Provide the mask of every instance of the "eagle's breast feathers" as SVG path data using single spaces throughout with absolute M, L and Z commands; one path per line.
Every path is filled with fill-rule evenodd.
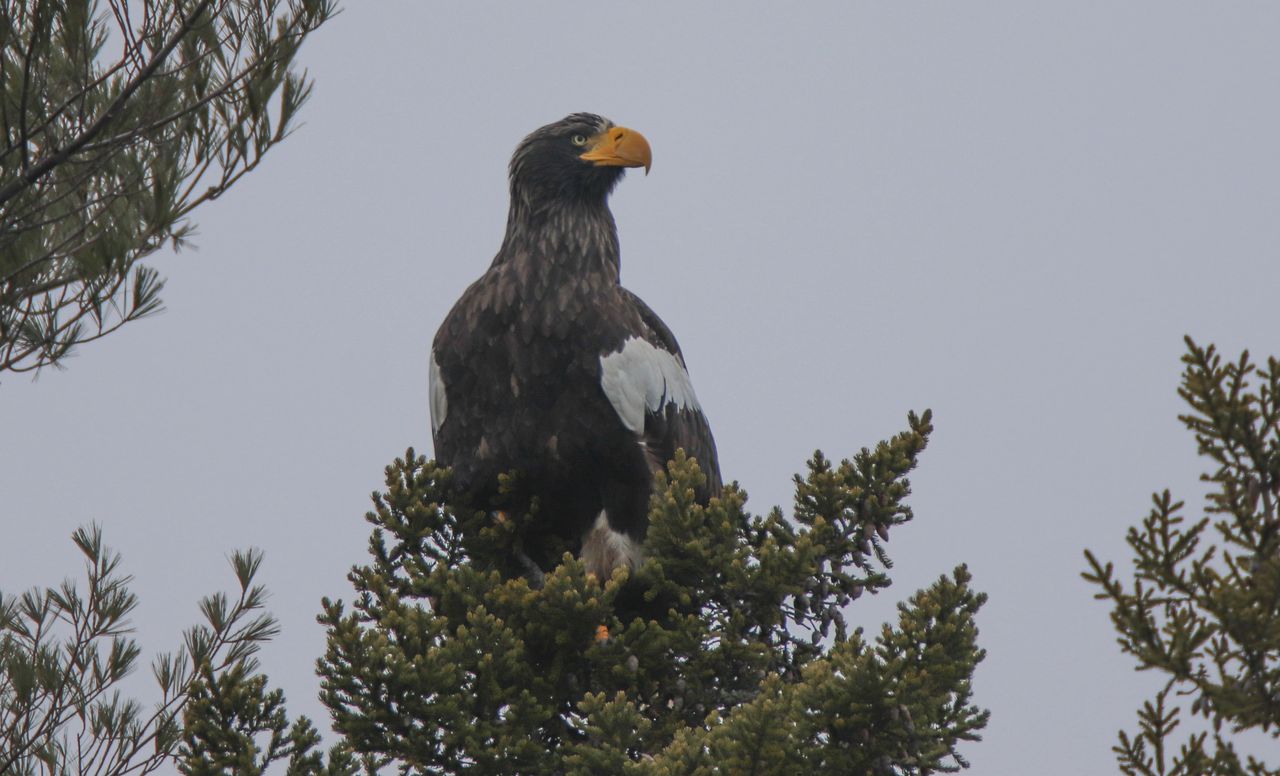
M 617 414 L 617 418 L 626 429 L 641 437 L 645 434 L 647 416 L 663 415 L 668 406 L 677 411 L 702 412 L 682 356 L 637 335 L 625 337 L 619 348 L 599 355 L 599 387 L 602 395 Z M 429 409 L 433 435 L 438 435 L 449 414 L 447 392 L 438 356 L 433 349 L 429 364 Z M 503 384 L 510 386 L 512 409 L 520 407 L 521 381 L 514 373 Z M 559 385 L 560 390 L 569 390 L 571 386 Z

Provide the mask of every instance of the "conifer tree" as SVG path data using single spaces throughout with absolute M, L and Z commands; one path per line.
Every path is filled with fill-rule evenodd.
M 304 39 L 335 13 L 333 0 L 105 0 L 0 0 L 0 373 L 29 371 L 60 362 L 78 344 L 94 340 L 161 308 L 162 279 L 140 261 L 167 244 L 180 245 L 191 236 L 193 209 L 218 197 L 259 164 L 265 153 L 289 134 L 312 85 L 293 62 Z
M 847 623 L 859 597 L 890 585 L 889 532 L 912 519 L 907 478 L 932 431 L 929 412 L 909 415 L 909 429 L 837 465 L 815 453 L 805 477 L 797 476 L 793 519 L 776 509 L 761 517 L 745 511 L 745 494 L 734 485 L 704 508 L 692 495 L 702 476 L 693 460 L 677 456 L 652 500 L 645 561 L 633 574 L 621 569 L 601 582 L 568 553 L 536 590 L 525 577 L 504 578 L 500 572 L 519 534 L 537 521 L 537 514 L 499 519 L 456 502 L 448 472 L 410 450 L 387 469 L 387 492 L 374 495 L 369 563 L 352 569 L 353 603 L 324 600 L 321 621 L 328 629 L 328 649 L 319 663 L 323 697 L 348 748 L 408 774 L 926 774 L 966 768 L 960 743 L 977 740 L 989 714 L 971 702 L 971 677 L 984 652 L 977 646 L 975 616 L 984 601 L 963 565 L 901 604 L 897 623 L 870 634 Z
M 1201 478 L 1208 486 L 1203 516 L 1187 517 L 1184 503 L 1166 490 L 1155 495 L 1149 516 L 1127 532 L 1133 572 L 1123 575 L 1088 551 L 1085 578 L 1099 587 L 1098 598 L 1108 601 L 1121 649 L 1133 656 L 1138 669 L 1162 675 L 1165 684 L 1138 712 L 1136 732 L 1121 732 L 1115 750 L 1121 772 L 1134 776 L 1259 776 L 1280 774 L 1279 746 L 1259 757 L 1238 751 L 1236 734 L 1256 730 L 1266 741 L 1280 740 L 1280 446 L 1280 362 L 1270 357 L 1260 369 L 1245 352 L 1236 361 L 1224 361 L 1213 346 L 1201 347 L 1188 337 L 1180 395 L 1191 409 L 1179 418 L 1192 433 L 1210 468 Z
M 290 776 L 352 776 L 361 764 L 338 746 L 327 759 L 316 749 L 320 737 L 305 716 L 289 724 L 280 690 L 270 690 L 256 668 L 255 653 L 277 631 L 275 619 L 262 610 L 266 590 L 252 582 L 263 558 L 258 552 L 237 553 L 231 558 L 239 589 L 235 595 L 215 594 L 200 601 L 204 622 L 185 632 L 180 649 L 159 656 L 151 666 L 160 697 L 149 706 L 120 694 L 120 682 L 136 669 L 141 648 L 130 635 L 129 616 L 139 603 L 120 567 L 120 556 L 105 546 L 98 527 L 77 530 L 72 538 L 86 561 L 86 583 L 82 588 L 69 581 L 53 588 L 35 588 L 18 595 L 0 594 L 0 774 L 7 776 L 120 776 L 150 773 L 169 765 L 190 776 L 215 773 L 254 776 L 279 761 Z

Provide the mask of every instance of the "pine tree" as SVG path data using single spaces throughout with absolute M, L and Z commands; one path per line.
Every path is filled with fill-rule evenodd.
M 30 371 L 60 362 L 78 344 L 93 340 L 160 309 L 161 278 L 140 261 L 167 244 L 180 245 L 192 234 L 191 214 L 199 205 L 217 198 L 258 165 L 265 153 L 289 133 L 312 84 L 293 64 L 302 40 L 334 14 L 333 0 L 107 0 L 106 9 L 93 0 L 0 0 L 0 371 Z
M 267 592 L 253 581 L 263 557 L 257 552 L 237 553 L 231 558 L 240 591 L 231 597 L 219 592 L 200 601 L 205 622 L 186 631 L 180 649 L 157 657 L 151 669 L 161 695 L 150 707 L 120 694 L 119 683 L 136 669 L 141 648 L 129 635 L 129 616 L 139 603 L 120 567 L 120 556 L 105 546 L 99 528 L 78 529 L 72 538 L 86 561 L 86 583 L 83 589 L 68 581 L 55 588 L 35 588 L 17 596 L 0 595 L 0 774 L 7 776 L 120 776 L 150 773 L 173 763 L 185 774 L 233 773 L 244 776 L 260 774 L 274 762 L 285 763 L 289 776 L 353 776 L 361 763 L 340 747 L 331 750 L 328 760 L 316 749 L 320 737 L 305 716 L 289 724 L 282 693 L 268 688 L 264 676 L 256 672 L 255 654 L 277 631 L 275 619 L 261 609 Z
M 536 515 L 498 519 L 456 503 L 449 472 L 410 451 L 387 469 L 387 492 L 374 495 L 369 563 L 352 569 L 353 604 L 324 600 L 321 621 L 328 629 L 328 649 L 319 663 L 323 697 L 348 748 L 406 772 L 500 774 L 925 774 L 966 768 L 960 742 L 976 741 L 989 716 L 971 702 L 971 674 L 982 657 L 974 617 L 986 597 L 972 590 L 964 565 L 901 604 L 898 620 L 872 636 L 845 621 L 850 604 L 889 585 L 889 531 L 911 520 L 908 479 L 932 429 L 929 413 L 909 416 L 909 429 L 837 465 L 816 453 L 797 482 L 793 519 L 776 509 L 761 517 L 745 511 L 745 494 L 734 485 L 704 508 L 692 496 L 702 477 L 694 461 L 678 456 L 652 501 L 645 562 L 632 574 L 622 570 L 600 582 L 568 553 L 537 590 L 524 577 L 506 578 L 498 571 Z
M 1112 562 L 1103 563 L 1087 550 L 1085 579 L 1100 587 L 1097 597 L 1111 603 L 1111 618 L 1123 650 L 1134 657 L 1138 669 L 1162 674 L 1165 685 L 1139 710 L 1137 732 L 1121 732 L 1115 750 L 1121 772 L 1134 776 L 1259 776 L 1280 774 L 1280 764 L 1238 753 L 1234 734 L 1252 730 L 1273 741 L 1280 738 L 1280 516 L 1280 361 L 1270 357 L 1261 369 L 1245 354 L 1226 363 L 1212 345 L 1204 349 L 1188 338 L 1180 394 L 1191 410 L 1179 418 L 1195 436 L 1199 452 L 1213 467 L 1200 478 L 1209 485 L 1203 516 L 1190 519 L 1168 490 L 1155 494 L 1149 516 L 1126 533 L 1134 570 L 1128 580 L 1121 579 Z M 1186 722 L 1191 731 L 1178 732 Z

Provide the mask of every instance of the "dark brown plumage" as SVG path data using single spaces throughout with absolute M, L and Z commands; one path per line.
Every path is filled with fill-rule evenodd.
M 591 572 L 604 577 L 619 565 L 635 565 L 641 558 L 654 473 L 681 448 L 698 460 L 708 479 L 702 500 L 720 494 L 721 484 L 714 439 L 692 389 L 680 350 L 670 330 L 644 302 L 619 284 L 619 237 L 606 199 L 626 167 L 649 166 L 649 146 L 641 135 L 592 114 L 575 114 L 531 133 L 518 147 L 510 164 L 511 202 L 505 238 L 490 268 L 463 293 L 440 327 L 432 347 L 431 411 L 437 460 L 454 468 L 456 481 L 477 508 L 526 509 L 535 497 L 539 502 L 537 527 L 523 541 L 527 563 L 545 570 L 557 561 L 554 547 L 578 547 Z M 498 474 L 518 471 L 519 490 L 506 500 L 497 498 Z

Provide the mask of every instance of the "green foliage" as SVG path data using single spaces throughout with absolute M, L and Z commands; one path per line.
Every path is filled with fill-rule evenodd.
M 970 706 L 970 677 L 984 651 L 976 648 L 976 628 L 972 619 L 986 598 L 969 589 L 970 573 L 962 566 L 901 606 L 897 628 L 886 624 L 874 644 L 866 643 L 859 632 L 835 644 L 826 657 L 807 664 L 799 682 L 785 683 L 775 674 L 767 678 L 756 698 L 708 726 L 689 731 L 657 759 L 655 774 L 697 774 L 782 773 L 799 769 L 799 773 L 925 773 L 954 770 L 968 765 L 955 749 L 960 740 L 977 740 L 988 715 Z
M 1192 410 L 1179 418 L 1195 434 L 1199 452 L 1216 467 L 1201 477 L 1209 486 L 1204 517 L 1189 520 L 1168 491 L 1154 495 L 1151 513 L 1127 534 L 1134 571 L 1126 585 L 1112 565 L 1085 551 L 1090 568 L 1083 576 L 1101 589 L 1096 597 L 1109 601 L 1121 648 L 1135 658 L 1139 670 L 1154 670 L 1168 677 L 1164 688 L 1140 710 L 1138 732 L 1121 734 L 1116 750 L 1121 771 L 1130 775 L 1280 774 L 1280 767 L 1237 753 L 1230 734 L 1253 729 L 1274 740 L 1280 737 L 1280 524 L 1276 504 L 1280 491 L 1280 362 L 1271 357 L 1261 369 L 1245 353 L 1235 362 L 1224 362 L 1213 347 L 1202 348 L 1189 338 L 1180 394 Z M 1179 743 L 1173 737 L 1185 714 L 1203 726 Z
M 340 747 L 332 748 L 328 765 L 316 749 L 320 741 L 319 733 L 305 716 L 290 725 L 285 708 L 282 690 L 267 690 L 265 675 L 252 675 L 249 666 L 240 662 L 217 675 L 205 666 L 188 693 L 182 744 L 179 751 L 179 770 L 187 776 L 218 776 L 231 773 L 240 776 L 262 776 L 274 762 L 285 762 L 287 776 L 351 776 L 360 770 L 355 758 Z
M 351 571 L 356 596 L 351 607 L 325 599 L 321 621 L 329 631 L 327 652 L 319 662 L 323 699 L 350 748 L 412 773 L 649 774 L 775 773 L 792 766 L 804 773 L 930 773 L 964 767 L 958 742 L 976 739 L 988 716 L 971 704 L 970 678 L 982 655 L 973 618 L 985 597 L 972 591 L 963 566 L 903 604 L 896 627 L 885 626 L 873 643 L 846 626 L 843 609 L 864 592 L 887 587 L 889 529 L 910 519 L 907 479 L 932 429 L 928 412 L 909 416 L 910 429 L 836 467 L 817 453 L 798 482 L 794 524 L 775 509 L 763 518 L 745 512 L 745 495 L 734 485 L 704 508 L 693 497 L 702 476 L 694 461 L 678 455 L 652 501 L 645 562 L 632 574 L 620 569 L 609 580 L 596 580 L 568 553 L 537 590 L 523 576 L 502 574 L 522 528 L 538 515 L 503 518 L 453 508 L 450 474 L 410 451 L 387 469 L 387 492 L 373 496 L 371 562 Z
M 76 344 L 99 338 L 127 322 L 160 310 L 161 278 L 139 261 L 168 243 L 179 245 L 193 233 L 189 215 L 198 205 L 216 198 L 258 165 L 265 153 L 289 134 L 312 83 L 293 64 L 303 39 L 334 14 L 334 0 L 148 0 L 140 4 L 108 0 L 109 11 L 93 0 L 5 0 L 0 5 L 0 370 L 27 371 L 60 362 Z
M 77 530 L 72 538 L 86 560 L 87 591 L 68 581 L 56 588 L 34 589 L 15 597 L 0 594 L 0 775 L 19 776 L 82 774 L 113 776 L 156 771 L 185 746 L 182 770 L 189 774 L 219 772 L 260 773 L 253 765 L 289 756 L 290 774 L 353 774 L 352 758 L 335 751 L 328 768 L 314 748 L 319 738 L 303 718 L 279 745 L 273 740 L 265 754 L 256 758 L 249 741 L 259 730 L 274 734 L 285 721 L 280 692 L 267 692 L 264 677 L 254 676 L 256 651 L 276 632 L 276 621 L 262 610 L 265 591 L 253 582 L 261 560 L 259 552 L 237 553 L 231 558 L 240 591 L 233 598 L 219 592 L 200 601 L 204 623 L 186 631 L 181 649 L 158 657 L 151 666 L 161 697 L 150 707 L 120 694 L 118 684 L 136 668 L 140 648 L 129 635 L 128 617 L 138 602 L 128 588 L 130 578 L 120 573 L 120 556 L 104 546 L 99 528 Z

